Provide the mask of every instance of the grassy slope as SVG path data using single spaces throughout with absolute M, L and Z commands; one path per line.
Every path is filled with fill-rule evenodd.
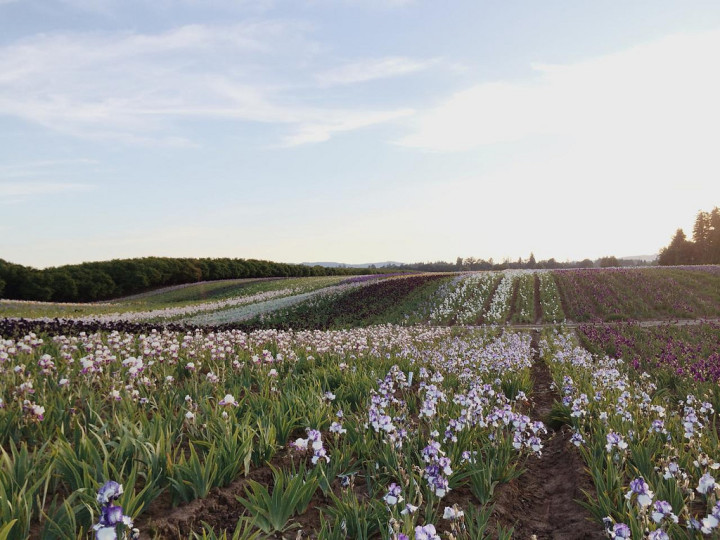
M 221 282 L 196 284 L 173 290 L 166 290 L 145 297 L 109 303 L 87 304 L 71 304 L 36 302 L 4 301 L 0 302 L 0 317 L 27 317 L 31 318 L 48 317 L 75 317 L 113 313 L 141 311 L 196 304 L 228 298 L 253 295 L 261 292 L 298 287 L 314 289 L 336 284 L 348 277 L 346 276 L 292 278 L 273 280 L 225 280 Z

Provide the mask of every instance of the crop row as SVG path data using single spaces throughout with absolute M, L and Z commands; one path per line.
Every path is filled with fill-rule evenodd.
M 185 528 L 145 516 L 170 514 L 172 508 L 212 497 L 211 489 L 241 482 L 243 489 L 232 504 L 239 535 L 283 533 L 301 527 L 319 538 L 367 538 L 391 529 L 395 539 L 452 530 L 457 538 L 484 538 L 491 534 L 487 524 L 494 486 L 517 476 L 523 456 L 540 452 L 542 426 L 521 413 L 530 385 L 530 341 L 527 336 L 466 331 L 457 336 L 448 329 L 381 327 L 331 332 L 286 332 L 275 330 L 210 332 L 89 333 L 0 339 L 0 520 L 9 538 L 78 538 L 94 524 L 102 531 L 132 521 L 146 533 L 165 535 L 220 534 L 225 525 L 209 523 L 204 534 L 199 518 Z M 274 479 L 272 494 L 261 478 L 264 470 Z
M 566 304 L 567 316 L 576 321 L 621 320 L 652 318 L 688 318 L 720 316 L 720 274 L 706 269 L 682 268 L 654 268 L 650 269 L 606 269 L 564 270 L 554 272 Z
M 347 285 L 342 287 L 353 287 L 348 289 L 329 290 L 327 294 L 318 294 L 307 300 L 277 309 L 273 309 L 236 324 L 233 326 L 248 330 L 260 328 L 299 329 L 323 329 L 346 328 L 376 324 L 405 322 L 407 315 L 415 310 L 415 306 L 446 277 L 440 274 L 426 274 L 391 278 L 371 283 Z
M 703 383 L 692 383 L 693 393 L 679 394 L 658 386 L 653 375 L 629 369 L 623 360 L 593 355 L 578 346 L 573 335 L 555 332 L 547 334 L 541 345 L 542 354 L 549 365 L 562 400 L 554 409 L 553 420 L 570 424 L 574 432 L 571 440 L 580 450 L 595 483 L 595 493 L 588 494 L 587 506 L 598 521 L 603 522 L 611 538 L 648 538 L 654 540 L 673 538 L 699 538 L 709 535 L 717 535 L 720 522 L 720 486 L 717 482 L 720 459 L 716 412 L 720 406 L 720 393 Z
M 229 296 L 205 298 L 204 289 L 208 288 L 212 292 L 218 290 L 211 284 L 190 286 L 160 294 L 132 300 L 122 300 L 114 303 L 92 304 L 73 304 L 49 302 L 32 302 L 9 300 L 0 300 L 0 313 L 8 317 L 14 316 L 38 318 L 60 318 L 69 320 L 110 322 L 171 321 L 197 313 L 228 309 L 233 307 L 296 294 L 300 294 L 338 284 L 348 279 L 341 276 L 267 280 L 253 280 L 237 283 L 225 291 Z
M 565 320 L 565 315 L 562 306 L 560 294 L 555 280 L 551 272 L 539 272 L 536 274 L 538 281 L 538 286 L 535 292 L 539 295 L 542 317 L 543 323 L 557 323 Z
M 136 322 L 182 322 L 203 325 L 220 325 L 252 320 L 252 327 L 268 327 L 295 318 L 302 312 L 320 328 L 383 322 L 408 324 L 459 325 L 545 322 L 556 323 L 569 319 L 580 322 L 655 319 L 720 317 L 720 266 L 703 267 L 562 270 L 558 271 L 516 271 L 469 273 L 457 275 L 392 276 L 327 277 L 249 282 L 224 285 L 211 284 L 189 287 L 137 300 L 100 304 L 59 304 L 0 300 L 0 316 L 42 319 L 58 317 L 68 320 L 103 323 Z M 392 283 L 386 292 L 392 301 L 377 300 L 372 293 L 376 284 L 383 290 L 384 282 Z M 320 312 L 344 315 L 331 324 Z M 344 310 L 330 306 L 333 301 L 348 308 Z M 366 286 L 372 286 L 367 292 L 352 292 Z M 421 286 L 413 286 L 420 281 L 425 283 Z
M 466 273 L 455 276 L 452 280 L 441 285 L 424 303 L 414 318 L 432 325 L 471 325 L 479 322 L 490 298 L 496 287 L 499 280 L 498 274 L 482 272 L 484 273 Z
M 508 271 L 499 273 L 468 273 L 452 276 L 437 274 L 411 275 L 371 275 L 343 279 L 332 277 L 262 281 L 211 287 L 209 292 L 232 296 L 214 299 L 196 298 L 189 292 L 190 288 L 199 294 L 204 288 L 196 286 L 157 295 L 166 302 L 178 300 L 179 304 L 165 305 L 156 298 L 150 307 L 148 300 L 99 306 L 4 302 L 2 310 L 9 315 L 27 314 L 35 320 L 50 321 L 48 314 L 62 314 L 61 321 L 103 325 L 110 328 L 126 323 L 184 324 L 191 326 L 233 326 L 244 329 L 265 328 L 335 328 L 381 323 L 447 325 L 501 324 L 512 318 L 512 322 L 534 322 L 537 317 L 536 303 L 541 303 L 543 314 L 551 314 L 557 320 L 559 297 L 553 281 L 547 279 L 544 273 Z M 539 302 L 535 297 L 535 279 L 542 275 Z M 74 305 L 82 315 L 68 312 Z M 88 310 L 99 311 L 88 315 Z
M 579 330 L 588 348 L 597 352 L 624 359 L 637 370 L 651 372 L 655 378 L 668 385 L 677 386 L 685 379 L 689 377 L 696 381 L 720 382 L 720 325 L 716 323 L 704 323 L 680 326 L 667 324 L 643 328 L 638 322 L 619 325 L 581 325 Z
M 513 294 L 514 303 L 512 310 L 511 321 L 515 323 L 534 323 L 536 319 L 535 292 L 535 279 L 536 277 L 534 273 L 525 273 L 518 275 L 515 279 L 515 290 Z

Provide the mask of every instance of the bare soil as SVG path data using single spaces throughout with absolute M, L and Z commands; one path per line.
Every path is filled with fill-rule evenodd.
M 542 322 L 543 315 L 541 302 L 540 299 L 540 281 L 539 276 L 535 273 L 534 280 L 534 294 L 535 316 L 535 323 L 538 324 Z
M 592 481 L 584 468 L 582 459 L 575 447 L 571 444 L 569 431 L 563 429 L 556 431 L 548 428 L 549 433 L 545 439 L 541 458 L 530 457 L 525 464 L 526 472 L 519 478 L 509 483 L 498 487 L 493 518 L 495 524 L 514 528 L 513 537 L 520 539 L 585 540 L 606 538 L 604 532 L 599 524 L 593 521 L 589 512 L 577 502 L 585 497 L 583 490 L 594 492 Z M 554 401 L 560 398 L 552 386 L 552 379 L 547 365 L 540 359 L 538 349 L 538 332 L 533 334 L 534 362 L 532 370 L 534 385 L 532 396 L 533 403 L 529 414 L 533 420 L 547 421 Z
M 493 286 L 492 290 L 484 302 L 481 315 L 478 318 L 476 322 L 477 325 L 485 325 L 485 314 L 489 311 L 492 300 L 494 297 L 501 281 L 501 279 L 496 279 L 495 283 Z
M 517 309 L 517 300 L 519 289 L 520 283 L 520 279 L 514 279 L 513 283 L 513 287 L 511 297 L 510 306 L 510 310 L 506 319 L 505 323 L 511 323 L 516 315 Z
M 245 489 L 250 479 L 267 486 L 273 486 L 273 474 L 269 464 L 251 470 L 247 477 L 240 477 L 227 486 L 212 489 L 206 498 L 194 500 L 186 504 L 173 508 L 169 497 L 165 494 L 152 503 L 135 525 L 141 530 L 141 540 L 187 538 L 193 532 L 200 533 L 203 529 L 203 522 L 208 524 L 216 533 L 227 529 L 231 534 L 245 510 L 242 504 L 237 500 L 236 496 L 245 496 Z M 297 519 L 300 526 L 297 530 L 317 530 L 319 526 L 319 505 L 321 496 L 316 495 L 305 514 Z M 272 459 L 271 464 L 277 468 L 291 468 L 293 459 L 288 452 L 281 452 Z M 295 466 L 299 465 L 295 457 Z

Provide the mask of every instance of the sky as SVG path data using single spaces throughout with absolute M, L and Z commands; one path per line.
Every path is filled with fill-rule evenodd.
M 457 256 L 499 260 L 525 258 L 568 260 L 657 253 L 681 226 L 690 237 L 696 213 L 720 205 L 720 1 L 545 0 L 153 0 L 0 0 L 0 259 L 41 268 L 93 260 L 150 256 L 258 258 L 286 262 L 454 261 Z

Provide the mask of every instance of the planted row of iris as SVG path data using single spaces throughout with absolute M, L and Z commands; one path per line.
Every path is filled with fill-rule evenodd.
M 595 352 L 622 358 L 638 371 L 646 371 L 652 373 L 657 384 L 675 391 L 683 386 L 687 382 L 695 387 L 697 382 L 720 383 L 720 323 L 704 322 L 699 324 L 681 325 L 664 324 L 659 326 L 644 327 L 637 323 L 630 323 L 619 325 L 583 325 L 578 328 L 588 348 Z M 720 392 L 720 387 L 716 385 L 709 387 L 713 391 Z
M 316 288 L 297 289 L 289 294 L 279 295 L 273 298 L 263 298 L 253 302 L 246 302 L 235 307 L 220 310 L 210 309 L 192 316 L 183 318 L 181 322 L 206 326 L 216 326 L 235 323 L 260 318 L 275 312 L 286 313 L 300 304 L 311 305 L 331 301 L 357 289 L 373 285 L 381 278 L 377 275 L 373 276 L 361 276 L 355 279 L 345 280 L 339 284 Z M 369 277 L 373 279 L 360 279 Z
M 633 269 L 592 269 L 555 271 L 554 274 L 566 302 L 567 316 L 576 321 L 603 321 L 651 318 L 691 318 L 720 316 L 720 274 L 703 269 L 677 268 L 637 268 Z
M 542 322 L 547 323 L 557 323 L 565 320 L 565 315 L 563 310 L 561 297 L 555 280 L 551 272 L 537 272 L 538 282 L 538 293 L 540 298 L 541 314 Z
M 500 274 L 482 272 L 484 273 L 466 273 L 455 276 L 452 280 L 441 285 L 421 306 L 413 318 L 415 322 L 425 322 L 431 325 L 471 325 L 480 323 L 487 305 L 500 280 Z
M 250 330 L 261 328 L 300 329 L 334 329 L 386 323 L 404 323 L 407 318 L 447 277 L 441 274 L 425 274 L 391 278 L 363 285 L 355 284 L 353 289 L 339 291 L 335 294 L 321 294 L 284 308 L 276 309 L 236 323 L 234 327 Z
M 525 273 L 518 276 L 515 283 L 514 303 L 511 320 L 515 323 L 534 323 L 536 319 L 535 306 L 535 283 L 536 275 L 533 273 Z
M 287 332 L 276 330 L 202 332 L 153 331 L 142 334 L 106 332 L 0 339 L 0 519 L 6 538 L 73 538 L 93 532 L 102 539 L 142 533 L 173 537 L 168 524 L 147 517 L 209 497 L 213 488 L 244 481 L 244 493 L 236 500 L 237 538 L 252 538 L 260 534 L 282 534 L 301 528 L 318 538 L 437 538 L 450 533 L 464 539 L 509 535 L 509 531 L 489 529 L 488 522 L 494 487 L 517 476 L 525 456 L 541 453 L 543 425 L 522 414 L 530 384 L 530 338 L 518 334 L 386 326 L 338 331 Z M 211 523 L 203 528 L 200 515 L 187 530 L 178 525 L 185 537 L 222 537 L 223 531 Z M 314 512 L 319 516 L 314 529 L 305 524 L 303 515 Z M 271 466 L 272 487 L 257 474 Z
M 0 315 L 41 319 L 60 318 L 64 320 L 105 323 L 153 321 L 163 323 L 177 320 L 204 313 L 218 312 L 300 294 L 305 294 L 338 284 L 346 280 L 342 276 L 299 278 L 268 280 L 252 280 L 247 283 L 235 285 L 229 289 L 227 297 L 213 298 L 204 298 L 203 287 L 196 285 L 184 287 L 182 291 L 168 291 L 144 298 L 113 303 L 95 304 L 68 304 L 48 302 L 38 302 L 0 301 Z M 375 279 L 382 277 L 374 274 Z
M 432 325 L 466 325 L 514 323 L 533 323 L 539 318 L 544 322 L 561 322 L 565 319 L 559 291 L 551 273 L 544 271 L 528 271 L 510 270 L 502 272 L 480 272 L 460 274 L 442 284 L 409 318 L 409 323 L 424 323 Z
M 717 537 L 720 532 L 720 449 L 717 426 L 720 397 L 709 385 L 688 380 L 685 389 L 693 392 L 680 394 L 658 386 L 653 375 L 635 370 L 622 360 L 592 354 L 579 346 L 575 336 L 567 333 L 548 332 L 541 343 L 542 354 L 550 366 L 554 381 L 562 400 L 553 410 L 553 421 L 568 423 L 573 429 L 572 441 L 580 450 L 595 484 L 595 493 L 588 493 L 586 505 L 598 521 L 604 522 L 610 538 L 647 538 L 652 539 Z

